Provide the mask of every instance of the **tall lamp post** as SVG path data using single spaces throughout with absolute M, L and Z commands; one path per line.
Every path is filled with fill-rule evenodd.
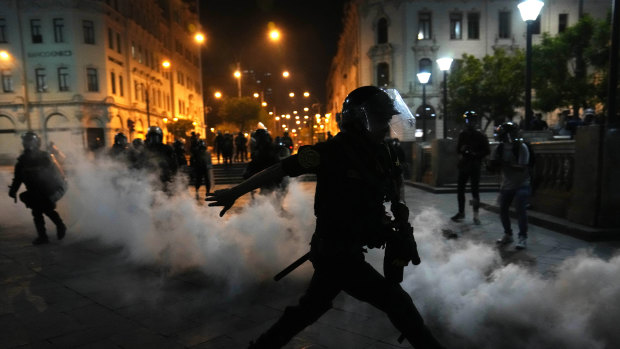
M 448 125 L 447 121 L 448 117 L 447 100 L 447 74 L 454 59 L 447 57 L 435 60 L 439 66 L 439 69 L 444 72 L 443 87 L 443 139 L 447 138 L 447 129 Z
M 422 84 L 423 88 L 423 100 L 422 104 L 423 110 L 423 114 L 421 115 L 422 119 L 422 126 L 423 130 L 422 139 L 424 143 L 426 140 L 426 98 L 425 87 L 429 80 L 431 75 L 431 73 L 427 72 L 417 73 L 417 77 L 420 83 Z
M 526 0 L 517 5 L 522 18 L 526 23 L 526 56 L 525 89 L 525 129 L 528 130 L 532 119 L 531 100 L 531 87 L 532 43 L 532 34 L 533 22 L 535 21 L 544 5 L 543 1 L 537 0 Z

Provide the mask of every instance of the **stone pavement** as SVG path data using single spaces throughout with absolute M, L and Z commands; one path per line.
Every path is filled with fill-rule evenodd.
M 289 277 L 277 283 L 267 280 L 233 296 L 222 290 L 219 281 L 199 271 L 172 273 L 156 265 L 127 264 L 121 248 L 107 247 L 95 240 L 72 241 L 70 231 L 64 241 L 38 247 L 30 245 L 34 235 L 32 226 L 0 222 L 0 348 L 242 348 L 277 319 L 287 305 L 295 303 L 306 285 Z M 407 347 L 396 343 L 398 333 L 381 312 L 341 294 L 334 303 L 334 308 L 317 322 L 300 333 L 286 348 L 389 348 Z M 590 248 L 601 257 L 610 257 L 620 246 L 613 242 L 586 242 L 532 225 L 528 250 L 515 253 L 513 245 L 500 252 L 504 263 L 522 263 L 545 275 L 553 275 L 553 268 L 581 248 Z M 449 229 L 457 233 L 460 239 L 470 239 L 491 245 L 502 232 L 497 214 L 482 210 L 481 215 L 482 225 L 476 226 L 471 223 L 471 215 L 462 223 L 448 223 Z M 430 206 L 436 208 L 449 220 L 456 210 L 456 194 L 437 195 L 407 186 L 406 197 L 414 216 Z M 496 193 L 482 193 L 482 202 L 493 202 Z M 0 209 L 9 203 L 4 196 L 0 201 Z M 312 190 L 313 184 L 308 182 L 307 189 Z

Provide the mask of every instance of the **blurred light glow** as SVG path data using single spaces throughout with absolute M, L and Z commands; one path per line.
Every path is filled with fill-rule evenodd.
M 450 70 L 451 65 L 453 61 L 453 59 L 448 57 L 443 57 L 445 58 L 440 58 L 436 60 L 437 64 L 439 65 L 439 69 L 442 71 L 446 71 Z
M 519 10 L 523 21 L 535 21 L 538 16 L 540 12 L 544 5 L 543 1 L 537 0 L 525 0 L 518 5 Z

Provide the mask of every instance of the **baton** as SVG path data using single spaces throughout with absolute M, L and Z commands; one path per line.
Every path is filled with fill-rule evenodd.
M 276 275 L 275 275 L 273 280 L 278 281 L 283 278 L 291 272 L 310 259 L 310 252 L 307 252 L 307 253 L 292 263 Z

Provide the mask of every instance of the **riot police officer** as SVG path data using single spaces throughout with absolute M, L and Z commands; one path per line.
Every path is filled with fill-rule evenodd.
M 392 280 L 383 276 L 364 260 L 364 248 L 382 246 L 392 231 L 384 207 L 384 201 L 390 201 L 396 223 L 408 225 L 408 209 L 405 205 L 400 171 L 395 156 L 384 141 L 389 131 L 389 123 L 393 115 L 400 114 L 413 120 L 411 113 L 396 91 L 389 92 L 373 86 L 365 86 L 352 91 L 345 100 L 339 123 L 341 132 L 328 141 L 300 148 L 296 154 L 280 161 L 233 188 L 215 191 L 208 199 L 212 206 L 223 206 L 220 216 L 231 208 L 237 198 L 250 191 L 283 176 L 296 176 L 306 173 L 314 173 L 317 177 L 315 200 L 316 229 L 312 239 L 309 257 L 315 270 L 307 290 L 296 306 L 287 307 L 282 316 L 271 328 L 251 344 L 249 348 L 280 348 L 299 332 L 315 321 L 331 308 L 333 299 L 343 290 L 349 294 L 386 312 L 394 325 L 415 348 L 442 348 L 429 331 L 407 292 L 402 289 L 398 280 Z M 391 254 L 393 259 L 386 259 L 387 264 L 402 265 L 410 262 L 419 263 L 415 242 L 412 234 L 399 245 L 400 255 Z
M 64 238 L 66 231 L 66 227 L 56 209 L 56 202 L 65 193 L 66 183 L 64 179 L 64 175 L 52 156 L 45 151 L 40 150 L 41 140 L 35 132 L 27 132 L 22 135 L 22 144 L 25 150 L 19 157 L 15 166 L 14 177 L 8 195 L 16 200 L 16 193 L 23 182 L 26 187 L 26 191 L 20 194 L 20 200 L 31 210 L 38 236 L 32 243 L 36 245 L 45 244 L 49 242 L 45 227 L 44 214 L 50 218 L 57 228 L 57 238 L 60 240 Z
M 114 139 L 114 143 L 112 147 L 109 152 L 110 157 L 119 160 L 125 160 L 121 158 L 128 156 L 127 155 L 128 139 L 121 131 L 115 135 Z
M 178 167 L 174 151 L 172 147 L 163 143 L 163 131 L 158 126 L 150 126 L 145 138 L 145 164 L 146 168 L 157 173 L 161 181 L 165 186 L 167 182 L 171 182 L 173 177 L 176 173 Z
M 475 224 L 480 224 L 479 215 L 479 206 L 480 202 L 479 193 L 479 184 L 481 172 L 482 161 L 490 152 L 488 137 L 475 128 L 478 123 L 478 117 L 476 111 L 470 110 L 464 113 L 463 117 L 465 124 L 465 128 L 459 135 L 457 145 L 457 150 L 459 157 L 458 166 L 458 180 L 457 189 L 458 211 L 451 219 L 454 221 L 459 221 L 465 218 L 465 188 L 468 180 L 470 181 L 473 200 L 473 220 Z
M 203 182 L 204 184 L 208 195 L 214 184 L 211 154 L 207 149 L 206 143 L 202 140 L 198 140 L 196 149 L 192 154 L 190 160 L 190 165 L 195 191 L 196 200 L 199 198 L 199 189 Z

